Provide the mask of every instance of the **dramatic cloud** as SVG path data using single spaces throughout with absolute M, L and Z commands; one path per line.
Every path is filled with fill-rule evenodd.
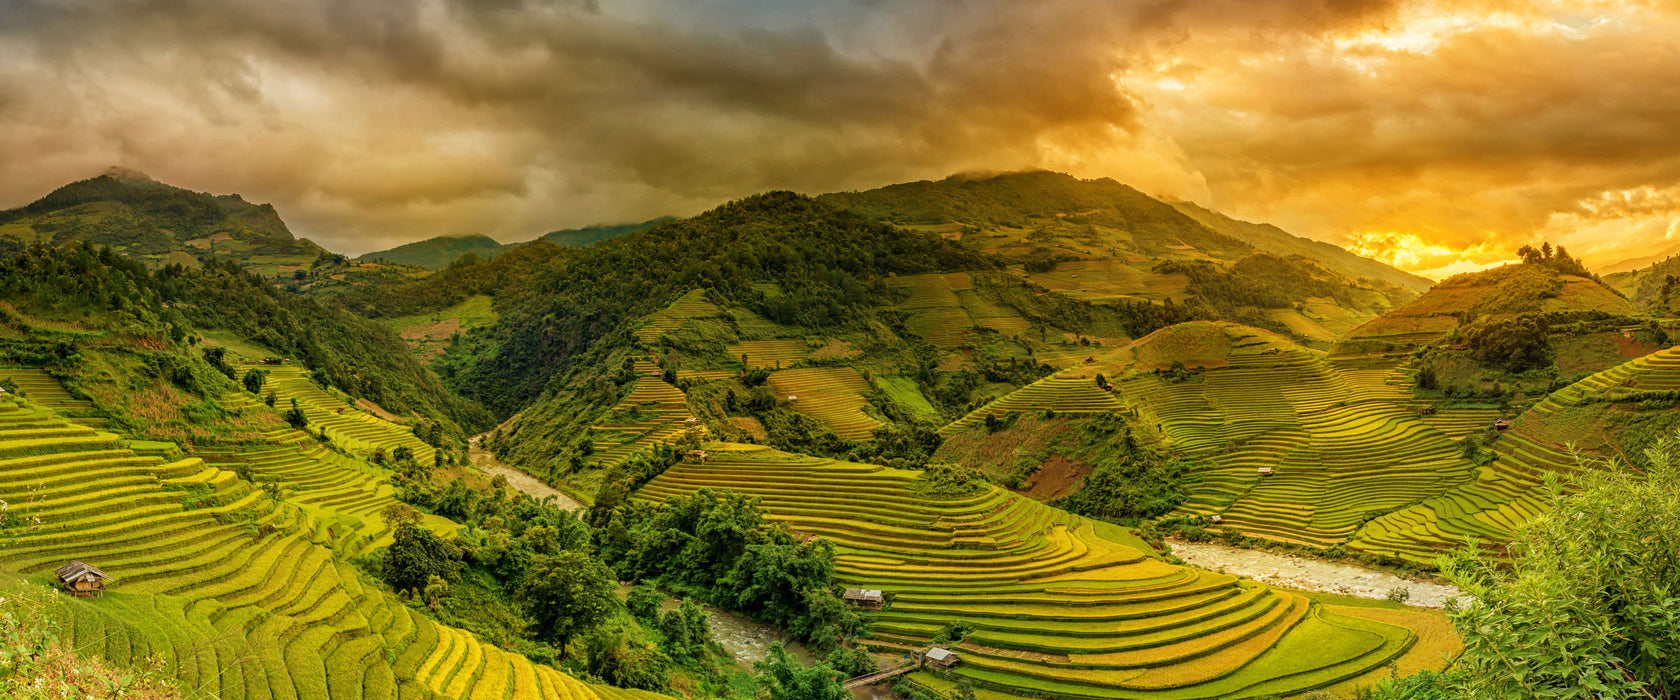
M 243 0 L 0 0 L 0 206 L 23 203 L 62 183 L 120 163 L 179 185 L 273 201 L 298 231 L 336 249 L 357 252 L 439 234 L 481 232 L 510 240 L 565 226 L 691 213 L 726 199 L 777 187 L 813 192 L 867 187 L 959 171 L 1044 167 L 1120 179 L 1162 196 L 1183 197 L 1365 251 L 1413 269 L 1462 268 L 1503 258 L 1518 244 L 1547 237 L 1601 262 L 1648 254 L 1680 217 L 1680 19 L 1673 5 L 1572 2 L 1419 4 L 1338 0 L 1247 1 L 775 0 L 687 3 L 664 0 L 415 0 L 254 2 Z

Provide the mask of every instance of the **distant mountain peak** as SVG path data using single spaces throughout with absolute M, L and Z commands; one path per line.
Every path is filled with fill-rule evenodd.
M 124 183 L 145 184 L 157 184 L 156 180 L 143 172 L 122 166 L 112 165 L 101 174 Z

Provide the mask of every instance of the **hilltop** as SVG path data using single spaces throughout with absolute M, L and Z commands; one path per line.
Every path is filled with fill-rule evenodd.
M 957 240 L 1010 262 L 1010 269 L 1027 281 L 1081 300 L 1171 302 L 1199 307 L 1197 315 L 1243 322 L 1327 343 L 1346 330 L 1403 303 L 1428 287 L 1427 281 L 1330 245 L 1296 237 L 1274 227 L 1243 222 L 1185 203 L 1167 203 L 1109 179 L 1083 180 L 1053 172 L 1027 172 L 985 177 L 954 176 L 943 180 L 899 184 L 868 191 L 826 194 L 819 199 L 875 219 Z
M 23 207 L 0 211 L 0 256 L 37 244 L 59 247 L 77 241 L 111 247 L 118 255 L 134 258 L 154 267 L 174 263 L 195 267 L 202 255 L 233 260 L 269 278 L 290 273 L 326 252 L 306 239 L 296 239 L 270 204 L 251 204 L 238 195 L 212 195 L 169 186 L 137 172 L 115 168 L 97 177 L 68 184 Z
M 484 235 L 438 237 L 402 245 L 391 249 L 367 253 L 357 257 L 356 261 L 418 266 L 433 270 L 440 270 L 468 255 L 489 259 L 519 246 L 524 243 L 500 243 Z M 660 224 L 675 221 L 674 217 L 661 217 L 642 222 L 617 225 L 600 225 L 552 231 L 536 239 L 564 247 L 580 247 L 611 238 L 649 229 Z

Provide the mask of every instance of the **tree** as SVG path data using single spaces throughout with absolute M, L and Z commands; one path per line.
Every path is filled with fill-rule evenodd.
M 1582 474 L 1567 482 L 1553 476 L 1547 483 L 1548 510 L 1521 527 L 1512 545 L 1509 573 L 1475 547 L 1441 557 L 1442 571 L 1469 595 L 1471 603 L 1449 604 L 1449 613 L 1466 646 L 1452 678 L 1462 696 L 1474 698 L 1670 698 L 1680 690 L 1680 562 L 1680 533 L 1673 525 L 1680 517 L 1680 444 L 1665 436 L 1647 451 L 1643 474 L 1618 461 L 1581 459 Z
M 256 394 L 260 394 L 268 373 L 264 370 L 254 368 L 247 371 L 243 378 L 242 382 L 245 389 L 251 393 Z
M 283 416 L 284 420 L 293 428 L 298 430 L 302 430 L 307 426 L 308 422 L 307 418 L 300 409 L 297 401 L 294 397 L 291 401 L 291 407 Z
M 535 623 L 534 629 L 537 634 L 564 650 L 574 637 L 595 627 L 608 618 L 619 604 L 616 594 L 617 582 L 610 570 L 600 561 L 581 552 L 563 551 L 553 556 L 535 558 L 519 588 L 518 594 Z
M 462 566 L 460 549 L 413 522 L 404 522 L 396 528 L 393 544 L 386 550 L 382 573 L 383 580 L 395 590 L 423 590 L 434 576 L 453 582 L 460 573 Z
M 767 700 L 850 700 L 852 694 L 842 686 L 842 674 L 826 665 L 820 665 L 808 668 L 803 666 L 778 642 L 773 644 L 766 658 L 754 665 L 754 670 L 758 672 Z

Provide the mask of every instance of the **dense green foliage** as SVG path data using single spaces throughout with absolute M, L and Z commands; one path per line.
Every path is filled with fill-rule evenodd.
M 488 260 L 510 247 L 483 235 L 438 237 L 405 244 L 386 250 L 370 252 L 357 257 L 357 261 L 412 265 L 436 270 L 445 268 L 466 255 L 474 255 Z
M 601 357 L 607 348 L 632 344 L 624 324 L 659 309 L 690 289 L 707 288 L 781 324 L 814 328 L 844 326 L 860 312 L 896 298 L 899 293 L 886 283 L 886 274 L 990 267 L 986 257 L 936 237 L 872 223 L 798 195 L 779 191 L 734 202 L 701 215 L 567 252 L 555 263 L 540 267 L 520 288 L 505 290 L 495 303 L 501 320 L 485 335 L 451 349 L 441 368 L 447 382 L 460 393 L 477 399 L 501 415 L 509 414 L 579 369 L 577 360 L 592 350 Z M 768 294 L 754 282 L 776 283 L 780 293 Z
M 1097 466 L 1084 480 L 1079 492 L 1057 500 L 1054 504 L 1075 513 L 1108 520 L 1130 521 L 1162 516 L 1183 503 L 1188 494 L 1185 479 L 1190 470 L 1178 459 L 1170 459 L 1137 443 L 1130 426 L 1112 415 L 1105 415 L 1086 422 L 1080 429 L 1081 443 L 1097 455 Z
M 1680 687 L 1680 590 L 1680 533 L 1672 526 L 1680 516 L 1680 445 L 1664 438 L 1647 450 L 1641 472 L 1618 462 L 1583 463 L 1584 471 L 1572 484 L 1555 481 L 1549 485 L 1549 510 L 1525 524 L 1511 548 L 1510 571 L 1470 549 L 1442 558 L 1442 570 L 1473 599 L 1449 609 L 1467 648 L 1454 669 L 1452 682 L 1468 698 L 1670 698 Z
M 853 696 L 841 686 L 842 674 L 826 665 L 804 667 L 786 651 L 780 643 L 774 643 L 766 659 L 756 664 L 755 668 L 763 678 L 765 698 L 769 700 L 847 700 Z
M 786 630 L 818 651 L 828 651 L 859 631 L 862 624 L 856 612 L 842 604 L 833 590 L 834 552 L 827 541 L 800 542 L 784 529 L 767 527 L 755 501 L 737 493 L 702 490 L 685 497 L 670 498 L 656 508 L 598 498 L 588 517 L 598 525 L 595 534 L 602 555 L 624 579 L 650 580 L 695 593 L 708 601 Z
M 136 261 L 125 259 L 108 250 L 74 245 L 66 249 L 33 248 L 0 262 L 0 294 L 22 309 L 54 318 L 86 318 L 95 311 L 108 319 L 114 331 L 160 344 L 179 343 L 195 331 L 226 330 L 318 371 L 335 387 L 399 413 L 416 413 L 449 426 L 457 440 L 464 438 L 464 432 L 487 424 L 488 416 L 474 404 L 452 396 L 429 371 L 419 364 L 390 330 L 335 307 L 282 292 L 232 263 L 209 260 L 198 270 L 171 264 L 151 273 Z
M 574 636 L 605 621 L 617 607 L 616 579 L 603 563 L 583 552 L 563 550 L 552 555 L 534 557 L 519 585 L 518 593 L 533 618 L 536 635 L 555 642 L 562 650 Z

